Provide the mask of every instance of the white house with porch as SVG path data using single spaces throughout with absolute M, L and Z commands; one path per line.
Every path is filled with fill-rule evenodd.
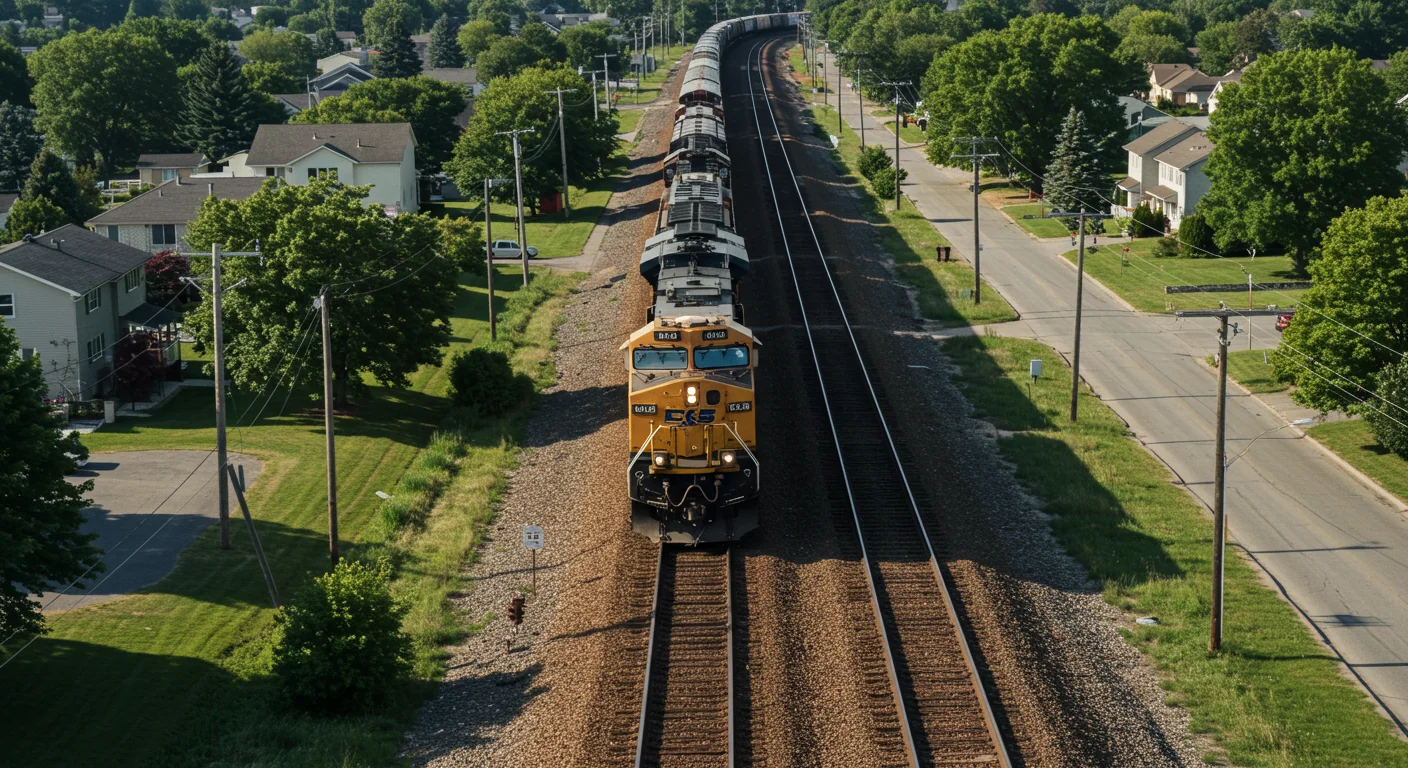
M 1173 229 L 1184 214 L 1192 212 L 1201 196 L 1207 191 L 1208 181 L 1201 170 L 1212 145 L 1199 127 L 1179 119 L 1169 119 L 1123 147 L 1128 153 L 1127 177 L 1118 183 L 1121 199 L 1111 206 L 1111 213 L 1120 218 L 1128 217 L 1139 204 L 1146 203 L 1154 210 L 1165 212 Z

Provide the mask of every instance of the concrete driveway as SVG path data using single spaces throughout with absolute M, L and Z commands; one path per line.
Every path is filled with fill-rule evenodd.
M 139 452 L 92 454 L 86 466 L 68 478 L 75 483 L 93 479 L 95 488 L 88 494 L 95 506 L 85 509 L 85 532 L 98 532 L 97 546 L 104 550 L 105 571 L 85 581 L 87 590 L 72 589 L 58 596 L 67 583 L 40 597 L 49 614 L 115 599 L 160 581 L 174 569 L 180 552 L 194 541 L 198 534 L 218 518 L 215 453 L 202 451 L 149 451 Z M 246 485 L 252 486 L 263 465 L 253 457 L 229 454 L 231 465 L 243 465 Z M 229 497 L 232 525 L 244 525 L 233 488 Z

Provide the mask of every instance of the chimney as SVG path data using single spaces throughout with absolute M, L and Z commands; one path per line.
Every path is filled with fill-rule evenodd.
M 314 140 L 318 140 L 318 137 L 315 131 L 313 134 L 313 138 Z
M 357 139 L 357 145 L 356 143 L 357 148 L 362 148 L 362 144 L 360 138 Z
M 208 182 L 208 196 L 213 196 L 213 182 Z
M 157 188 L 159 198 L 160 197 L 164 197 L 164 190 L 160 187 Z

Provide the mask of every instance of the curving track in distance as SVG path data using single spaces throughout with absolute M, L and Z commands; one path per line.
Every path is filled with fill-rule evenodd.
M 772 206 L 778 222 L 770 253 L 786 256 L 811 358 L 820 385 L 824 412 L 840 466 L 839 478 L 828 478 L 828 495 L 851 513 L 883 655 L 884 668 L 897 717 L 893 728 L 879 734 L 878 742 L 901 749 L 909 766 L 1011 764 L 973 657 L 962 630 L 921 509 L 924 505 L 911 485 L 885 416 L 890 410 L 872 382 L 783 141 L 767 87 L 764 65 L 782 40 L 755 43 L 748 56 L 749 95 Z

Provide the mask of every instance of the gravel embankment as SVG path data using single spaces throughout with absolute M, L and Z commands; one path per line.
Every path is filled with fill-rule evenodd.
M 1049 766 L 1125 765 L 1132 766 L 1198 765 L 1205 746 L 1189 733 L 1186 712 L 1167 706 L 1156 675 L 1141 655 L 1119 637 L 1118 628 L 1129 621 L 1102 600 L 1099 588 L 1055 540 L 1039 503 L 1023 492 L 984 426 L 971 420 L 971 410 L 951 378 L 950 364 L 933 341 L 914 337 L 921 328 L 905 285 L 895 277 L 873 228 L 864 224 L 857 200 L 837 174 L 825 148 L 800 124 L 798 107 L 791 114 L 793 163 L 804 178 L 810 202 L 829 214 L 816 219 L 867 359 L 886 362 L 870 368 L 876 383 L 902 411 L 889 419 L 911 474 L 934 504 L 927 511 L 931 530 L 940 530 L 950 578 L 956 590 L 969 638 L 996 691 L 995 704 L 1008 727 L 1009 744 L 1021 764 Z M 783 87 L 774 93 L 800 107 L 802 100 L 794 87 Z

